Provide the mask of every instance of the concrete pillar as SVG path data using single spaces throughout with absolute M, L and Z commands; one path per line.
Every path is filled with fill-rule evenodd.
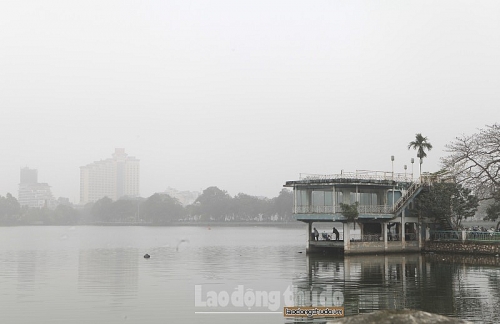
M 401 239 L 401 246 L 402 250 L 405 250 L 406 246 L 405 237 L 405 209 L 407 208 L 403 208 L 402 210 L 401 219 L 401 233 L 402 231 Z
M 297 212 L 297 192 L 298 190 L 296 186 L 294 186 L 293 193 L 293 198 L 294 202 L 293 207 L 294 207 L 293 212 L 295 215 Z
M 464 230 L 461 231 L 461 237 L 463 243 L 466 239 L 466 231 Z
M 349 223 L 345 222 L 343 224 L 343 229 L 344 247 L 344 253 L 348 254 L 350 250 L 350 232 Z

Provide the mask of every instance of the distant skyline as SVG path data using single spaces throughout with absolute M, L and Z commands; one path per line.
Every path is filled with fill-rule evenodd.
M 0 195 L 11 193 L 17 197 L 20 168 L 27 167 L 38 170 L 39 181 L 49 183 L 55 197 L 67 197 L 78 203 L 80 167 L 107 157 L 118 147 L 141 160 L 140 195 L 146 197 L 170 187 L 180 190 L 200 191 L 214 185 L 234 196 L 240 192 L 257 196 L 276 197 L 286 180 L 298 179 L 299 173 L 329 174 L 360 169 L 390 171 L 393 154 L 395 172 L 404 172 L 403 165 L 415 157 L 414 174 L 419 173 L 416 152 L 406 148 L 417 132 L 428 137 L 433 146 L 423 164 L 423 171 L 437 171 L 446 145 L 456 137 L 498 122 L 500 94 L 500 3 L 496 1 L 252 1 L 52 1 L 20 1 L 0 2 L 0 136 L 1 140 L 0 177 Z

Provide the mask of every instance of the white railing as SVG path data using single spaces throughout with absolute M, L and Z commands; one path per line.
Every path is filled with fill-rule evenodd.
M 295 209 L 295 214 L 331 214 L 335 213 L 335 210 L 334 206 L 296 206 Z
M 404 195 L 395 203 L 394 208 L 390 212 L 394 213 L 400 209 L 413 195 L 422 185 L 422 184 L 418 182 L 414 182 L 408 189 Z
M 358 206 L 358 212 L 361 214 L 387 214 L 391 213 L 392 207 L 387 205 L 362 205 Z
M 341 213 L 342 209 L 339 205 L 335 206 L 296 206 L 294 214 L 328 214 Z M 357 207 L 360 214 L 390 214 L 392 210 L 392 206 L 384 205 L 361 205 Z
M 399 182 L 411 182 L 413 181 L 411 173 L 397 173 L 381 171 L 357 170 L 354 172 L 343 172 L 339 174 L 330 174 L 326 175 L 316 174 L 301 173 L 299 176 L 300 180 L 323 180 L 346 179 L 374 180 L 384 180 L 389 181 L 393 180 Z

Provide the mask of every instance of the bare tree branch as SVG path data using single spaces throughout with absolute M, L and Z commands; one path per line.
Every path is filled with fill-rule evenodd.
M 456 138 L 454 142 L 446 146 L 446 150 L 450 155 L 442 159 L 442 166 L 454 177 L 456 182 L 470 189 L 483 200 L 489 199 L 493 197 L 494 193 L 500 189 L 500 124 L 494 124 L 479 130 L 479 132 L 470 136 L 464 135 Z

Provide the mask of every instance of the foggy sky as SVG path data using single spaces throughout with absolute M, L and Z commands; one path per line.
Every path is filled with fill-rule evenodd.
M 462 134 L 470 134 L 487 124 L 498 122 L 500 90 L 500 1 L 219 1 L 30 1 L 0 1 L 0 196 L 10 192 L 17 197 L 20 167 L 38 168 L 39 182 L 49 182 L 55 197 L 69 197 L 72 202 L 79 202 L 79 167 L 111 156 L 117 146 L 141 160 L 141 196 L 146 197 L 170 187 L 185 190 L 201 190 L 214 185 L 234 195 L 238 193 L 272 197 L 278 194 L 286 180 L 298 179 L 299 173 L 329 174 L 362 169 L 391 171 L 390 155 L 395 155 L 394 170 L 400 173 L 417 153 L 406 148 L 417 132 L 429 138 L 434 147 L 424 162 L 423 171 L 437 171 L 446 144 Z

